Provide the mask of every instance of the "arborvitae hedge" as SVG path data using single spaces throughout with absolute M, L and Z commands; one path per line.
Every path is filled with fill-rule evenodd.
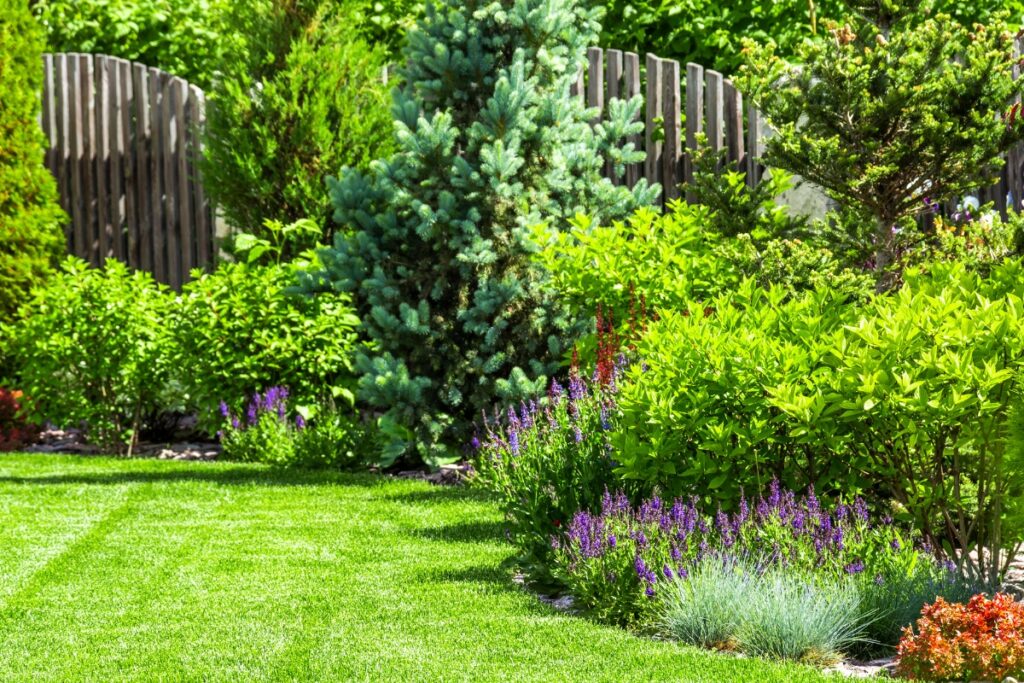
M 0 322 L 10 320 L 30 288 L 45 278 L 52 270 L 63 248 L 63 236 L 60 226 L 66 217 L 57 203 L 56 183 L 44 164 L 44 135 L 38 123 L 42 82 L 42 32 L 30 13 L 27 0 L 0 0 Z

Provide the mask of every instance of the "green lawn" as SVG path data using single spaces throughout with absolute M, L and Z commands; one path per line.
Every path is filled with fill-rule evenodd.
M 495 506 L 473 492 L 377 477 L 278 472 L 255 466 L 8 454 L 0 460 L 0 681 L 153 681 L 432 680 L 669 681 L 817 681 L 826 679 L 810 668 L 731 658 L 643 638 L 553 611 L 513 584 L 500 565 L 509 555 Z

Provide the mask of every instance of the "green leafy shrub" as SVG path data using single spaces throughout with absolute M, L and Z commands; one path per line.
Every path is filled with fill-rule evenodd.
M 80 52 L 112 55 L 162 69 L 185 79 L 205 89 L 214 81 L 214 70 L 222 54 L 242 48 L 241 35 L 231 33 L 223 20 L 230 3 L 225 0 L 154 0 L 143 2 L 136 0 L 32 0 L 33 11 L 45 30 L 48 50 L 55 52 Z
M 44 135 L 37 122 L 40 108 L 39 93 L 42 87 L 42 36 L 24 1 L 4 2 L 0 10 L 0 102 L 0 188 L 0 324 L 9 321 L 32 287 L 45 282 L 64 247 L 61 226 L 66 217 L 57 204 L 56 183 L 44 165 Z
M 842 436 L 841 456 L 871 480 L 873 486 L 899 503 L 930 542 L 944 547 L 965 573 L 989 585 L 997 586 L 1023 536 L 1024 454 L 1014 435 L 1022 415 L 1019 381 L 1024 364 L 1024 307 L 1020 262 L 1011 261 L 995 268 L 988 279 L 971 272 L 961 263 L 936 268 L 927 276 L 910 275 L 898 295 L 873 299 L 856 324 L 844 329 L 830 354 L 830 370 L 786 388 L 773 389 L 773 403 L 787 414 L 804 444 L 828 443 L 828 432 Z M 983 558 L 972 558 L 968 552 L 981 547 Z
M 291 255 L 320 243 L 333 232 L 331 220 L 333 209 L 324 189 L 325 178 L 345 165 L 365 169 L 371 160 L 394 148 L 387 90 L 381 78 L 386 54 L 355 37 L 348 7 L 320 1 L 274 0 L 254 6 L 241 5 L 231 14 L 231 24 L 248 35 L 249 50 L 227 54 L 222 75 L 210 93 L 210 111 L 205 133 L 204 184 L 230 225 L 240 231 L 264 237 L 263 223 L 272 219 L 286 223 L 311 218 L 320 228 L 320 235 L 304 236 L 285 252 Z
M 993 182 L 1002 163 L 1000 154 L 1024 137 L 1024 126 L 1015 121 L 1019 105 L 1012 104 L 1024 89 L 1024 83 L 1013 78 L 1016 61 L 1013 35 L 997 17 L 990 26 L 962 24 L 945 14 L 932 13 L 933 2 L 848 3 L 846 25 L 830 25 L 830 39 L 804 44 L 796 52 L 801 65 L 787 64 L 776 52 L 773 44 L 751 50 L 742 88 L 750 94 L 776 132 L 766 143 L 765 162 L 819 185 L 832 197 L 863 217 L 874 229 L 858 235 L 872 251 L 879 290 L 889 289 L 899 280 L 897 253 L 920 236 L 913 219 L 929 201 L 945 202 Z
M 821 490 L 843 493 L 869 491 L 896 504 L 896 513 L 913 522 L 927 540 L 957 562 L 963 574 L 994 586 L 1024 536 L 1020 378 L 1024 357 L 1020 262 L 1010 261 L 993 267 L 986 278 L 959 264 L 931 264 L 928 274 L 910 271 L 900 293 L 853 306 L 829 290 L 815 290 L 793 297 L 747 283 L 699 308 L 663 315 L 635 345 L 642 366 L 634 365 L 618 396 L 621 429 L 612 434 L 620 475 L 649 489 L 712 497 L 733 508 L 743 487 L 754 491 L 775 475 L 793 489 L 813 483 Z M 982 560 L 969 551 L 983 547 Z
M 736 285 L 741 277 L 733 264 L 717 256 L 716 249 L 723 241 L 720 236 L 705 229 L 710 219 L 708 208 L 675 201 L 664 215 L 648 208 L 642 208 L 623 220 L 606 227 L 583 215 L 570 220 L 570 230 L 552 234 L 546 231 L 536 231 L 535 238 L 541 248 L 534 257 L 551 275 L 552 285 L 575 310 L 588 310 L 599 304 L 612 311 L 617 320 L 626 321 L 631 307 L 635 310 L 642 300 L 644 308 L 654 311 L 682 310 L 692 302 L 709 298 Z
M 833 438 L 819 430 L 818 441 L 804 445 L 788 426 L 783 411 L 771 403 L 771 388 L 788 386 L 821 372 L 834 343 L 830 335 L 854 319 L 856 314 L 843 295 L 826 288 L 815 289 L 795 298 L 782 288 L 764 290 L 748 279 L 733 292 L 682 310 L 664 312 L 636 344 L 636 355 L 644 364 L 630 368 L 630 381 L 623 382 L 618 399 L 623 427 L 613 435 L 621 476 L 650 490 L 656 487 L 671 495 L 697 495 L 721 501 L 727 507 L 736 507 L 742 490 L 761 490 L 775 477 L 792 489 L 800 490 L 813 483 L 825 491 L 853 492 L 867 484 L 850 461 L 827 456 L 836 450 Z
M 827 18 L 840 18 L 845 10 L 843 0 L 775 0 L 768 2 L 753 0 L 732 0 L 725 2 L 710 0 L 593 0 L 593 6 L 606 8 L 600 45 L 610 48 L 636 51 L 641 54 L 649 52 L 685 63 L 695 62 L 731 75 L 744 62 L 743 41 L 746 37 L 763 43 L 772 40 L 778 44 L 779 54 L 786 58 L 798 58 L 804 41 L 824 37 L 822 26 Z M 951 13 L 965 25 L 970 27 L 975 22 L 989 22 L 997 10 L 1010 9 L 1016 21 L 1024 15 L 1021 2 L 1014 0 L 982 0 L 975 2 L 960 0 L 941 0 L 935 4 L 937 9 Z
M 179 378 L 188 404 L 199 411 L 201 423 L 212 432 L 216 430 L 219 401 L 227 401 L 231 411 L 240 412 L 251 394 L 279 386 L 289 387 L 294 404 L 311 407 L 333 401 L 353 405 L 355 384 L 352 366 L 359 322 L 345 295 L 326 295 L 312 299 L 287 291 L 295 282 L 295 265 L 250 266 L 234 263 L 222 263 L 215 272 L 204 274 L 186 284 L 170 326 L 175 340 L 172 366 L 187 369 Z
M 861 298 L 869 292 L 874 280 L 862 270 L 846 268 L 843 258 L 817 241 L 769 237 L 765 227 L 757 228 L 756 210 L 747 216 L 755 222 L 730 231 L 734 236 L 724 236 L 725 229 L 708 230 L 715 222 L 716 211 L 709 206 L 674 202 L 663 215 L 644 207 L 625 219 L 604 227 L 583 216 L 570 220 L 570 230 L 553 235 L 537 230 L 535 237 L 539 250 L 534 257 L 551 275 L 551 284 L 575 310 L 586 310 L 600 304 L 623 324 L 666 312 L 687 310 L 693 305 L 736 289 L 744 278 L 751 278 L 764 288 L 779 286 L 787 293 L 831 286 L 841 297 Z
M 169 348 L 173 342 L 166 328 L 173 300 L 162 285 L 158 285 L 148 273 L 130 271 L 118 261 L 108 261 L 104 269 L 93 269 L 80 260 L 69 258 L 61 270 L 21 309 L 22 319 L 2 328 L 16 373 L 15 384 L 22 388 L 28 398 L 25 406 L 31 419 L 64 427 L 85 425 L 87 438 L 113 452 L 131 451 L 145 425 L 166 405 L 167 385 L 171 370 Z
M 529 226 L 544 222 L 552 232 L 580 211 L 611 221 L 654 199 L 654 191 L 643 183 L 632 191 L 601 177 L 605 162 L 612 160 L 621 175 L 625 164 L 641 158 L 630 145 L 618 148 L 618 142 L 638 129 L 639 99 L 612 104 L 608 120 L 592 128 L 591 113 L 565 95 L 596 35 L 596 19 L 575 0 L 501 0 L 497 2 L 447 0 L 433 4 L 409 36 L 403 82 L 394 106 L 399 152 L 373 165 L 369 175 L 348 169 L 330 185 L 338 222 L 352 231 L 338 236 L 333 249 L 322 252 L 325 267 L 310 286 L 352 292 L 367 333 L 378 349 L 359 358 L 362 397 L 373 406 L 389 411 L 394 422 L 416 432 L 418 456 L 430 463 L 457 456 L 456 442 L 483 408 L 540 393 L 578 320 L 555 301 L 543 271 L 530 261 Z

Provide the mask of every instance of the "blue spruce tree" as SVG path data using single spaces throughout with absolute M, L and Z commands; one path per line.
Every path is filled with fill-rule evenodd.
M 604 221 L 619 219 L 657 196 L 645 182 L 630 190 L 604 178 L 601 171 L 610 159 L 622 176 L 625 165 L 644 158 L 624 138 L 639 131 L 640 100 L 611 102 L 606 119 L 592 126 L 596 113 L 568 93 L 598 32 L 597 16 L 577 0 L 435 0 L 410 34 L 405 52 L 407 62 L 393 106 L 398 150 L 391 158 L 374 162 L 368 175 L 348 168 L 329 183 L 337 221 L 345 231 L 321 256 L 325 268 L 311 277 L 309 287 L 352 292 L 374 349 L 357 359 L 362 399 L 388 412 L 389 424 L 399 424 L 424 461 L 434 464 L 456 456 L 482 410 L 541 391 L 572 336 L 580 330 L 580 312 L 566 311 L 546 284 L 546 273 L 531 261 L 538 231 L 555 231 L 580 212 Z

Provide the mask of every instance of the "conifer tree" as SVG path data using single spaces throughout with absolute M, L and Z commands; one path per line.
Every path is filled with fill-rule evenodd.
M 999 23 L 966 27 L 947 15 L 933 12 L 934 2 L 913 0 L 845 0 L 849 15 L 844 24 L 832 24 L 827 39 L 803 45 L 797 57 L 800 66 L 788 64 L 774 54 L 774 46 L 751 47 L 742 87 L 752 96 L 777 134 L 767 142 L 765 162 L 820 185 L 836 200 L 863 217 L 869 228 L 855 237 L 870 254 L 883 291 L 899 280 L 896 258 L 903 246 L 920 238 L 911 219 L 929 203 L 950 200 L 994 181 L 1001 166 L 1000 153 L 1024 136 L 1019 109 L 1011 109 L 1013 100 L 1024 88 L 1024 80 L 1014 81 L 1013 35 Z
M 456 455 L 481 411 L 540 391 L 579 322 L 580 314 L 561 309 L 545 282 L 545 273 L 531 261 L 534 232 L 557 231 L 581 211 L 604 221 L 617 219 L 654 199 L 657 192 L 644 183 L 630 190 L 601 177 L 606 160 L 612 160 L 622 175 L 625 164 L 643 159 L 623 138 L 637 131 L 640 101 L 610 103 L 606 120 L 591 125 L 596 115 L 568 92 L 599 29 L 596 14 L 577 0 L 437 0 L 429 4 L 405 47 L 406 66 L 393 104 L 398 151 L 388 159 L 375 162 L 369 174 L 347 169 L 330 185 L 338 223 L 349 230 L 321 255 L 326 268 L 308 284 L 353 293 L 375 351 L 360 358 L 362 399 L 382 409 L 418 443 L 420 457 L 432 464 Z
M 32 17 L 27 0 L 1 0 L 0 5 L 0 323 L 9 322 L 31 288 L 41 283 L 51 273 L 64 245 L 61 225 L 67 217 L 58 205 L 56 182 L 44 164 L 44 134 L 38 122 L 43 75 L 41 55 L 43 48 L 42 30 Z

